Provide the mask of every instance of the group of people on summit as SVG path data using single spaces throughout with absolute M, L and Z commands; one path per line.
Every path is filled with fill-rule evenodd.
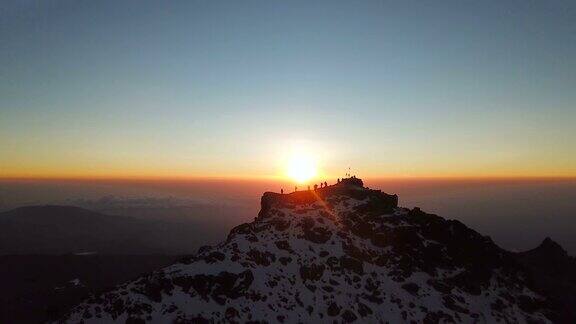
M 319 189 L 326 188 L 328 187 L 328 184 L 325 180 L 325 182 L 321 182 L 319 187 L 318 188 L 318 184 L 314 184 L 313 189 L 315 191 Z M 294 192 L 296 192 L 298 191 L 298 187 L 296 185 L 294 188 Z M 337 184 L 338 184 L 342 181 L 341 180 L 339 177 L 337 180 Z M 310 185 L 308 185 L 307 188 L 308 191 L 312 190 L 311 189 Z M 282 188 L 279 193 L 284 194 L 284 190 Z M 355 178 L 355 176 L 349 176 L 349 174 L 346 174 L 348 177 Z M 344 180 L 344 179 L 345 178 L 341 179 Z

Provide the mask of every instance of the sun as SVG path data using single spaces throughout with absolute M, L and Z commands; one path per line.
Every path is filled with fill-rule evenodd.
M 303 183 L 308 181 L 313 178 L 317 175 L 317 165 L 315 160 L 310 156 L 305 155 L 301 154 L 295 154 L 290 157 L 288 161 L 287 168 L 287 176 L 299 183 Z

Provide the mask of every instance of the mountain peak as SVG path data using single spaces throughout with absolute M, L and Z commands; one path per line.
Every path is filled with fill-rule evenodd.
M 548 260 L 556 259 L 556 260 L 568 258 L 568 254 L 566 250 L 558 243 L 553 240 L 549 237 L 546 237 L 539 246 L 531 250 L 523 253 L 530 255 L 543 257 Z
M 371 207 L 373 213 L 387 213 L 391 212 L 398 207 L 398 196 L 384 193 L 379 190 L 375 190 L 363 187 L 363 183 L 361 179 L 357 178 L 344 178 L 336 184 L 312 190 L 303 190 L 285 194 L 281 194 L 272 192 L 265 192 L 261 199 L 261 210 L 258 217 L 265 217 L 268 211 L 273 207 L 293 209 L 304 208 L 308 205 L 319 204 L 324 206 L 325 211 L 329 212 L 335 203 L 342 199 L 366 200 L 370 203 L 364 207 Z
M 556 242 L 549 237 L 546 237 L 538 247 L 539 249 L 552 250 L 560 251 L 564 251 L 564 250 L 561 245 Z
M 240 225 L 231 230 L 227 240 L 216 246 L 202 248 L 197 254 L 186 258 L 181 262 L 129 283 L 103 295 L 89 300 L 75 308 L 67 318 L 68 322 L 112 322 L 143 321 L 185 323 L 207 322 L 387 322 L 437 322 L 442 321 L 465 322 L 530 322 L 548 322 L 548 310 L 543 297 L 531 290 L 525 274 L 511 259 L 509 253 L 499 248 L 490 240 L 457 221 L 452 221 L 414 209 L 398 208 L 398 196 L 363 187 L 361 179 L 352 178 L 320 189 L 281 194 L 268 192 L 262 196 L 260 213 L 253 222 Z

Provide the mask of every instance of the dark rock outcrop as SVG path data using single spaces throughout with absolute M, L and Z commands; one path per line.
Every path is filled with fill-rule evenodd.
M 556 311 L 554 317 L 557 322 L 566 323 L 576 323 L 576 258 L 569 256 L 565 250 L 558 243 L 547 237 L 543 241 L 537 248 L 528 251 L 515 254 L 515 258 L 529 271 L 531 281 L 536 291 L 548 297 L 549 301 Z M 524 308 L 531 308 L 531 300 L 522 300 L 522 304 Z
M 261 201 L 261 211 L 254 222 L 238 226 L 231 231 L 226 241 L 216 246 L 201 249 L 198 254 L 162 270 L 121 286 L 110 292 L 89 300 L 75 308 L 64 321 L 71 322 L 121 322 L 127 319 L 174 323 L 219 322 L 410 322 L 436 323 L 441 322 L 506 322 L 510 323 L 547 322 L 564 318 L 543 290 L 538 290 L 527 267 L 517 261 L 513 254 L 498 247 L 491 239 L 476 232 L 457 221 L 449 220 L 414 209 L 398 208 L 398 196 L 366 188 L 360 179 L 350 178 L 332 186 L 287 194 L 265 193 Z M 543 249 L 550 249 L 563 258 L 555 245 L 547 241 Z

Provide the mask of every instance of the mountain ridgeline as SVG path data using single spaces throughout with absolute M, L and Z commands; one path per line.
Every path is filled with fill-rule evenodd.
M 0 255 L 29 255 L 34 254 L 53 255 L 92 252 L 102 255 L 134 254 L 143 255 L 157 254 L 180 255 L 189 254 L 208 242 L 218 242 L 218 238 L 226 234 L 225 225 L 230 223 L 223 221 L 223 214 L 232 214 L 234 209 L 204 208 L 185 207 L 177 208 L 146 209 L 142 208 L 133 210 L 128 208 L 102 211 L 69 206 L 27 206 L 0 213 Z M 159 215 L 151 218 L 149 214 Z
M 108 292 L 88 299 L 71 310 L 61 321 L 69 323 L 289 323 L 359 322 L 382 323 L 422 322 L 427 323 L 544 323 L 570 320 L 566 305 L 536 280 L 531 265 L 538 264 L 533 252 L 520 255 L 501 249 L 489 237 L 481 235 L 460 222 L 425 213 L 418 208 L 410 209 L 398 207 L 398 197 L 364 187 L 360 179 L 348 178 L 335 185 L 315 190 L 282 194 L 267 192 L 262 197 L 261 210 L 253 222 L 234 227 L 224 242 L 217 245 L 202 247 L 197 253 L 169 266 L 119 286 Z M 573 266 L 573 258 L 568 263 Z

